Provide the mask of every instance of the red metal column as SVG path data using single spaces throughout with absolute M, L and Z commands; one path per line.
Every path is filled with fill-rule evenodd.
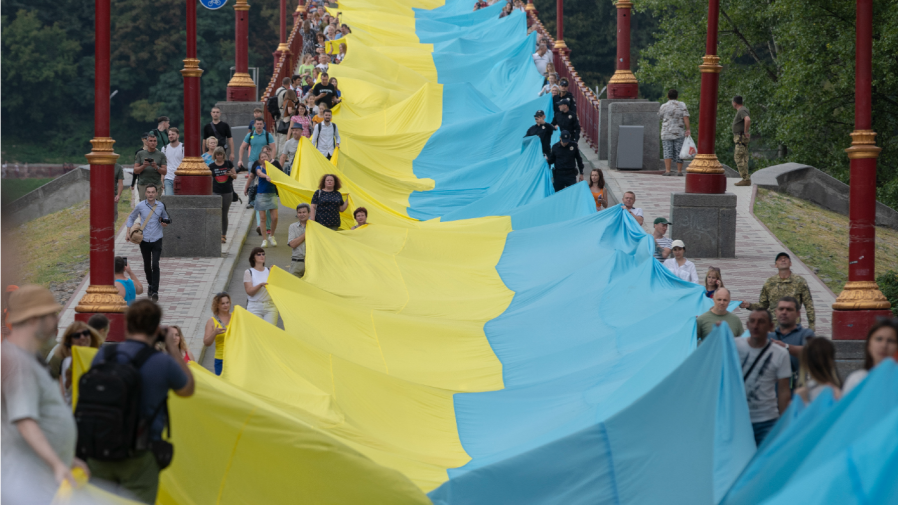
M 294 25 L 300 21 L 305 15 L 307 9 L 305 5 L 305 0 L 298 0 L 298 4 L 293 14 L 294 21 Z
M 236 71 L 227 86 L 227 101 L 255 101 L 255 85 L 248 71 L 248 16 L 250 7 L 245 0 L 237 0 L 234 6 L 236 23 L 235 30 L 235 65 Z
M 115 165 L 119 155 L 113 152 L 114 140 L 109 137 L 110 131 L 110 0 L 95 0 L 95 134 L 91 141 L 92 151 L 86 156 L 91 166 L 90 189 L 90 284 L 85 295 L 76 307 L 76 320 L 87 321 L 93 314 L 103 313 L 110 319 L 111 325 L 108 339 L 114 341 L 124 340 L 124 312 L 127 306 L 114 285 L 114 251 L 115 225 L 113 217 L 115 203 L 113 190 Z
M 699 133 L 698 152 L 694 160 L 687 169 L 685 193 L 721 194 L 726 192 L 726 180 L 723 168 L 715 154 L 715 135 L 719 74 L 722 68 L 719 64 L 720 58 L 716 55 L 718 36 L 719 0 L 709 0 L 708 25 L 706 44 L 706 54 L 703 58 L 703 64 L 699 66 L 701 74 L 701 89 L 699 119 Z
M 608 99 L 635 99 L 638 95 L 638 82 L 630 67 L 630 23 L 631 11 L 633 4 L 628 0 L 617 0 L 617 52 L 616 71 L 610 80 L 608 86 Z
M 875 145 L 875 133 L 872 129 L 872 0 L 856 0 L 856 37 L 855 130 L 851 133 L 852 145 L 846 150 L 850 161 L 850 183 L 849 276 L 848 281 L 833 305 L 833 338 L 839 340 L 864 340 L 869 327 L 874 323 L 877 316 L 890 317 L 890 303 L 881 292 L 875 281 L 875 239 L 876 173 L 877 159 L 881 149 Z
M 569 51 L 568 47 L 563 39 L 563 0 L 556 0 L 556 41 L 554 47 L 554 51 L 557 58 Z M 557 60 L 556 65 L 556 69 L 560 66 L 561 62 Z
M 181 70 L 184 81 L 184 158 L 176 171 L 175 192 L 179 195 L 211 195 L 211 172 L 207 165 L 202 158 L 200 115 L 200 80 L 203 70 L 199 68 L 199 61 L 197 57 L 196 24 L 196 0 L 187 0 L 186 16 L 187 32 L 187 57 L 184 61 L 185 68 Z
M 280 16 L 280 40 L 279 45 L 273 54 L 274 58 L 274 68 L 276 68 L 281 58 L 285 54 L 290 54 L 289 46 L 287 44 L 287 0 L 279 0 Z M 285 74 L 289 76 L 293 74 L 293 69 L 287 68 Z

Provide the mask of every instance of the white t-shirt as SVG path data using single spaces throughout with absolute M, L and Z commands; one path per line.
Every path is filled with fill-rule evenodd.
M 842 393 L 844 397 L 846 395 L 861 383 L 868 375 L 870 371 L 863 369 L 859 369 L 849 374 L 844 383 L 842 389 Z
M 688 282 L 694 283 L 698 283 L 699 281 L 696 269 L 695 264 L 687 259 L 681 267 L 677 262 L 676 258 L 671 257 L 663 261 L 663 265 L 675 275 L 679 278 Z
M 745 381 L 746 394 L 752 424 L 777 419 L 780 414 L 778 408 L 776 385 L 777 380 L 790 378 L 792 374 L 788 350 L 772 342 Z M 754 348 L 749 345 L 749 338 L 736 338 L 735 342 L 742 368 L 743 375 L 748 371 L 763 348 Z
M 162 152 L 166 156 L 167 172 L 163 178 L 167 180 L 174 180 L 176 176 L 175 172 L 181 163 L 184 157 L 184 143 L 180 143 L 176 148 L 169 145 L 162 148 Z
M 262 271 L 259 271 L 254 268 L 246 269 L 243 282 L 252 282 L 252 286 L 254 287 L 262 283 L 266 283 L 268 279 L 270 271 L 266 266 Z M 248 297 L 248 302 L 268 303 L 273 302 L 265 287 L 263 287 L 253 295 Z

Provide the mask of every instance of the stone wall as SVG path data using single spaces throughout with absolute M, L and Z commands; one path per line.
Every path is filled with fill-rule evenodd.
M 796 163 L 786 163 L 765 168 L 752 174 L 752 182 L 762 188 L 786 194 L 809 201 L 826 209 L 847 216 L 849 215 L 849 186 L 843 183 L 814 167 Z M 877 202 L 876 207 L 876 225 L 887 227 L 898 230 L 898 212 L 881 203 Z
M 617 169 L 617 151 L 620 126 L 629 125 L 644 127 L 643 148 L 643 163 L 642 170 L 659 170 L 663 168 L 663 163 L 660 159 L 660 121 L 658 115 L 660 103 L 644 101 L 632 103 L 624 102 L 615 102 L 610 104 L 608 108 L 608 164 L 611 169 Z
M 12 202 L 3 202 L 2 214 L 4 226 L 17 226 L 32 220 L 67 208 L 87 200 L 90 196 L 90 169 L 78 168 L 57 178 Z

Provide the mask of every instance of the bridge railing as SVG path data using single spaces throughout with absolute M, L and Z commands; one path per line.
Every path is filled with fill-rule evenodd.
M 563 51 L 557 51 L 555 55 L 555 68 L 560 78 L 566 78 L 569 83 L 569 90 L 572 94 L 577 104 L 577 112 L 583 138 L 598 152 L 599 118 L 599 101 L 595 94 L 582 80 L 574 68 L 567 54 Z M 548 39 L 550 48 L 554 46 L 555 40 L 549 33 L 533 11 L 527 11 L 532 23 L 536 25 L 536 30 Z
M 302 18 L 298 17 L 288 37 L 287 42 L 290 52 L 281 55 L 275 65 L 272 77 L 261 98 L 266 125 L 271 133 L 275 132 L 276 126 L 273 118 L 267 108 L 267 102 L 270 97 L 274 95 L 276 91 L 281 85 L 283 77 L 292 77 L 297 62 L 301 61 L 303 48 L 303 38 L 301 32 Z

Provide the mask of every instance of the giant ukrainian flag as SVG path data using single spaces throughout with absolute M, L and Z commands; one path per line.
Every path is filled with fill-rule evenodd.
M 551 115 L 551 97 L 537 97 L 542 81 L 531 60 L 536 34 L 528 35 L 523 12 L 498 19 L 501 3 L 472 13 L 473 0 L 342 0 L 339 9 L 352 30 L 344 63 L 331 67 L 344 97 L 334 116 L 343 141 L 333 163 L 304 139 L 290 176 L 271 168 L 285 206 L 309 201 L 323 174 L 337 173 L 351 204 L 339 233 L 311 223 L 307 232 L 307 271 L 302 281 L 275 267 L 267 286 L 285 322 L 283 331 L 236 307 L 226 340 L 222 378 L 194 366 L 198 384 L 196 397 L 171 400 L 176 458 L 162 475 L 160 504 L 315 503 L 718 503 L 755 451 L 732 336 L 722 330 L 695 353 L 695 317 L 711 306 L 701 287 L 677 279 L 652 258 L 654 240 L 619 206 L 597 214 L 585 183 L 554 194 L 549 171 L 536 138 L 521 138 L 538 108 Z M 349 232 L 352 208 L 366 206 L 371 224 Z

